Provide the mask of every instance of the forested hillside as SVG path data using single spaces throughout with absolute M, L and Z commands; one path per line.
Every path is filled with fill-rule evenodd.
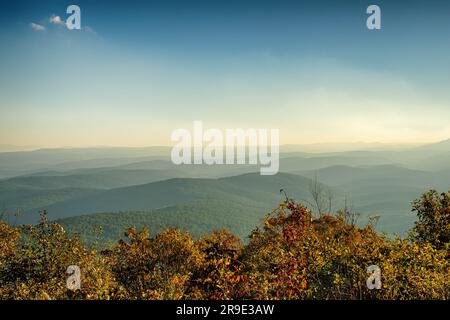
M 196 239 L 188 232 L 175 228 L 165 228 L 157 233 L 131 227 L 124 230 L 124 239 L 115 241 L 102 251 L 86 248 L 77 236 L 70 233 L 57 223 L 49 223 L 46 212 L 42 212 L 38 226 L 24 226 L 17 228 L 0 221 L 0 299 L 383 299 L 398 300 L 437 299 L 450 300 L 450 192 L 441 194 L 431 190 L 413 203 L 412 210 L 418 219 L 407 239 L 389 238 L 376 232 L 371 224 L 361 227 L 354 225 L 354 214 L 343 209 L 334 216 L 327 214 L 316 215 L 304 206 L 287 197 L 283 203 L 265 218 L 262 227 L 253 228 L 245 244 L 228 230 L 217 230 Z M 80 288 L 67 289 L 66 282 L 68 265 L 80 268 Z M 376 290 L 369 290 L 367 268 L 375 265 L 380 269 L 381 279 Z M 121 227 L 128 223 L 125 218 L 120 221 Z M 159 224 L 156 218 L 151 225 Z
M 16 225 L 39 222 L 39 210 L 47 209 L 50 221 L 57 220 L 83 235 L 83 239 L 92 238 L 94 230 L 98 227 L 113 231 L 104 233 L 102 243 L 116 238 L 121 220 L 138 225 L 148 226 L 146 221 L 161 221 L 156 225 L 171 225 L 174 220 L 184 221 L 180 226 L 198 236 L 212 231 L 213 221 L 218 220 L 218 227 L 227 227 L 238 235 L 245 236 L 280 199 L 280 189 L 284 189 L 289 195 L 306 203 L 315 212 L 325 208 L 333 213 L 344 207 L 359 214 L 358 224 L 364 225 L 370 217 L 379 216 L 376 230 L 404 236 L 414 223 L 414 217 L 409 214 L 411 202 L 427 189 L 448 190 L 450 178 L 450 165 L 445 160 L 450 150 L 449 140 L 433 144 L 397 147 L 393 146 L 359 144 L 344 146 L 322 145 L 302 146 L 290 145 L 281 147 L 280 162 L 280 173 L 273 177 L 259 176 L 259 167 L 252 165 L 175 165 L 167 159 L 170 149 L 166 147 L 136 148 L 46 149 L 31 151 L 0 153 L 0 176 L 5 173 L 4 178 L 0 180 L 0 212 L 8 212 L 8 222 Z M 230 208 L 230 212 L 245 211 L 244 218 L 229 213 L 230 220 L 222 222 L 223 208 Z M 201 225 L 195 225 L 190 222 L 200 216 L 209 216 Z M 323 149 L 334 150 L 344 147 L 349 150 L 343 151 L 324 152 Z M 190 214 L 188 218 L 179 210 L 181 206 Z M 86 224 L 88 220 L 96 223 L 90 229 Z

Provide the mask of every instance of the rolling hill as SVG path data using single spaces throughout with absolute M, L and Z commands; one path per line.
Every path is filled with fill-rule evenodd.
M 69 219 L 74 225 L 77 219 L 105 219 L 113 224 L 114 218 L 121 227 L 135 219 L 137 224 L 142 223 L 162 225 L 165 218 L 168 225 L 179 220 L 181 226 L 193 230 L 211 229 L 213 220 L 220 221 L 222 216 L 227 216 L 226 209 L 235 212 L 227 222 L 217 223 L 218 227 L 225 225 L 240 234 L 240 225 L 246 226 L 245 231 L 281 201 L 279 191 L 282 187 L 293 198 L 310 204 L 310 179 L 316 178 L 331 189 L 333 194 L 333 210 L 343 207 L 345 197 L 352 208 L 362 214 L 360 223 L 365 223 L 368 215 L 380 215 L 379 230 L 404 234 L 412 225 L 414 218 L 410 211 L 410 203 L 428 189 L 448 190 L 450 186 L 450 139 L 438 143 L 419 146 L 386 147 L 381 145 L 365 150 L 358 150 L 350 146 L 346 152 L 338 152 L 332 148 L 326 153 L 307 153 L 305 148 L 290 146 L 282 148 L 285 152 L 280 155 L 280 173 L 274 176 L 260 176 L 258 167 L 253 165 L 174 165 L 167 157 L 169 147 L 139 148 L 47 149 L 29 151 L 0 153 L 0 175 L 5 172 L 15 177 L 0 179 L 0 208 L 12 211 L 20 209 L 24 214 L 17 219 L 17 223 L 36 223 L 40 208 L 49 210 L 51 219 Z M 182 216 L 181 210 L 186 210 L 186 214 L 195 218 Z M 111 225 L 107 228 L 118 229 Z
M 238 176 L 218 179 L 206 179 L 178 178 L 135 186 L 98 191 L 94 195 L 74 198 L 47 206 L 50 218 L 60 218 L 100 212 L 135 211 L 158 209 L 170 206 L 194 203 L 207 200 L 218 200 L 250 206 L 265 207 L 270 210 L 282 200 L 279 191 L 282 187 L 290 191 L 292 197 L 307 194 L 310 180 L 300 176 L 283 173 L 273 176 L 261 176 L 257 172 Z
M 128 211 L 91 214 L 65 218 L 57 221 L 69 232 L 79 234 L 84 242 L 91 245 L 97 242 L 100 246 L 104 246 L 108 243 L 114 243 L 123 236 L 124 230 L 134 225 L 138 229 L 145 227 L 153 234 L 169 227 L 177 227 L 190 232 L 195 237 L 199 237 L 212 231 L 224 228 L 230 231 L 244 240 L 255 227 L 261 225 L 262 218 L 270 211 L 263 207 L 255 205 L 237 203 L 224 200 L 215 200 L 209 199 L 187 204 L 172 206 L 164 208 L 144 211 Z M 98 234 L 98 227 L 102 228 L 102 232 Z
M 95 227 L 102 226 L 103 232 L 99 238 L 100 243 L 104 244 L 120 237 L 123 233 L 124 229 L 134 225 L 139 228 L 146 227 L 153 233 L 170 226 L 188 230 L 195 236 L 200 236 L 217 229 L 225 228 L 245 239 L 253 228 L 259 225 L 264 217 L 275 208 L 283 199 L 279 189 L 284 188 L 288 191 L 290 196 L 298 198 L 307 195 L 311 180 L 297 175 L 282 173 L 275 176 L 262 176 L 258 173 L 251 173 L 242 175 L 218 179 L 175 179 L 132 187 L 110 190 L 81 200 L 77 199 L 67 201 L 49 207 L 50 218 L 53 211 L 58 213 L 59 221 L 68 231 L 79 233 L 86 242 L 93 243 L 96 239 Z M 90 204 L 79 209 L 80 202 Z M 101 212 L 93 214 L 84 214 L 90 212 Z

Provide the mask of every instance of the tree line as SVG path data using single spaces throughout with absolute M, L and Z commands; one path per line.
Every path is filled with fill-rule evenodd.
M 418 220 L 406 239 L 394 238 L 376 232 L 372 224 L 362 227 L 354 223 L 353 214 L 345 208 L 332 215 L 323 213 L 316 215 L 305 206 L 287 197 L 278 207 L 264 219 L 263 226 L 252 231 L 246 244 L 226 230 L 218 230 L 195 240 L 189 233 L 176 228 L 166 229 L 152 236 L 146 229 L 138 230 L 132 227 L 125 231 L 123 238 L 104 250 L 86 247 L 76 235 L 68 235 L 60 224 L 48 222 L 44 212 L 40 224 L 15 227 L 0 221 L 0 299 L 450 299 L 450 192 L 440 194 L 432 189 L 413 202 L 412 209 Z M 367 266 L 377 265 L 381 271 L 381 290 L 370 290 L 367 286 Z M 69 289 L 67 285 L 67 268 L 74 265 L 80 268 L 80 289 Z

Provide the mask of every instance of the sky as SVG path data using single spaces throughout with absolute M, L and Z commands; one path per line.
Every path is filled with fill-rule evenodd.
M 43 0 L 39 1 L 1 0 L 0 8 L 0 144 L 52 147 L 169 145 L 171 132 L 178 128 L 192 129 L 193 121 L 202 120 L 205 128 L 278 128 L 282 144 L 292 144 L 366 141 L 393 143 L 440 141 L 450 137 L 450 1 L 426 1 L 233 1 L 131 1 Z M 81 8 L 81 30 L 69 30 L 65 27 L 66 9 L 72 3 Z M 368 30 L 366 7 L 376 3 L 381 9 L 382 30 Z

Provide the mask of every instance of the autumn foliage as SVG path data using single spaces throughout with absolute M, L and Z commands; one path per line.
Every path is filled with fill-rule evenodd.
M 85 247 L 77 236 L 69 236 L 57 223 L 48 223 L 44 218 L 40 225 L 15 228 L 0 222 L 0 299 L 450 299 L 450 260 L 448 256 L 450 219 L 449 193 L 439 195 L 434 191 L 430 191 L 412 205 L 419 218 L 408 239 L 392 238 L 377 233 L 371 225 L 360 227 L 348 222 L 345 210 L 336 216 L 324 215 L 316 219 L 308 208 L 288 198 L 265 219 L 262 227 L 254 229 L 245 243 L 224 229 L 194 240 L 189 233 L 176 229 L 167 229 L 155 235 L 150 235 L 147 230 L 127 229 L 124 238 L 111 247 L 100 252 Z M 366 283 L 368 277 L 367 268 L 371 265 L 378 265 L 382 271 L 382 289 L 368 290 Z M 68 265 L 78 265 L 81 270 L 81 290 L 69 290 L 66 286 Z

